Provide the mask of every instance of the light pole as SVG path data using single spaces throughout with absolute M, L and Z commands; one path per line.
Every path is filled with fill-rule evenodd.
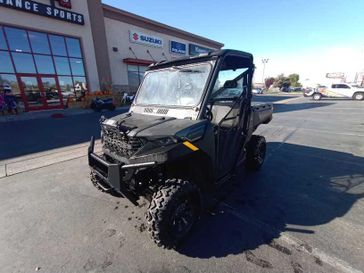
M 262 79 L 262 83 L 265 84 L 264 79 L 265 81 L 265 69 L 267 62 L 268 64 L 269 59 L 267 58 L 263 59 L 262 58 L 263 68 Z

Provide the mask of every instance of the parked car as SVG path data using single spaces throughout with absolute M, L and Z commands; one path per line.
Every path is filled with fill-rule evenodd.
M 304 88 L 303 91 L 303 96 L 306 97 L 310 97 L 315 93 L 316 89 L 317 88 Z
M 263 94 L 263 89 L 259 88 L 253 88 L 252 91 L 253 94 Z
M 299 92 L 303 91 L 303 88 L 301 87 L 290 87 L 289 90 L 289 92 Z
M 337 98 L 350 98 L 356 100 L 364 100 L 364 88 L 355 86 L 345 83 L 341 83 L 339 84 L 332 84 L 330 88 L 325 87 L 319 88 L 318 88 L 311 97 L 315 100 L 319 100 L 324 97 Z

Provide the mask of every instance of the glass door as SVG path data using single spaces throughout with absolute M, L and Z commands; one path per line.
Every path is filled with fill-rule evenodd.
M 21 88 L 22 95 L 24 99 L 25 106 L 27 111 L 38 110 L 51 109 L 62 108 L 63 104 L 62 97 L 57 80 L 55 76 L 24 75 L 20 75 L 19 80 Z
M 56 108 L 63 106 L 62 96 L 55 77 L 45 77 L 39 76 L 41 85 L 44 95 L 46 105 L 45 106 L 47 109 Z
M 44 109 L 46 105 L 44 94 L 41 89 L 38 80 L 39 79 L 35 76 L 19 76 L 21 91 L 24 98 L 24 102 L 25 104 L 26 110 L 35 110 Z

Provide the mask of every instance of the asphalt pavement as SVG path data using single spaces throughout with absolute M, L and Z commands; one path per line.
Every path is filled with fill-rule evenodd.
M 22 163 L 25 159 L 30 167 L 0 179 L 0 264 L 1 272 L 144 272 L 295 272 L 362 272 L 364 268 L 364 102 L 345 100 L 324 100 L 317 102 L 301 97 L 256 96 L 255 101 L 274 101 L 275 114 L 272 122 L 259 128 L 257 133 L 264 135 L 268 142 L 268 154 L 263 168 L 258 173 L 248 173 L 241 169 L 237 175 L 236 185 L 228 188 L 220 197 L 220 201 L 215 209 L 204 214 L 187 240 L 177 250 L 164 250 L 156 246 L 149 238 L 143 220 L 147 205 L 143 201 L 139 207 L 135 207 L 126 200 L 98 192 L 90 183 L 86 157 L 80 152 L 91 134 L 98 134 L 97 114 L 86 115 L 56 120 L 32 120 L 27 123 L 13 122 L 0 126 L 6 137 L 1 140 L 1 161 Z M 52 155 L 51 149 L 57 149 L 58 153 L 72 154 L 74 145 L 77 157 L 67 157 L 49 164 L 33 163 L 32 158 L 40 158 L 35 155 Z M 67 123 L 71 128 L 63 129 Z M 32 147 L 35 140 L 38 146 Z

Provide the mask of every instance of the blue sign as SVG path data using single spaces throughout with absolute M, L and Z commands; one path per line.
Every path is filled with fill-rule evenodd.
M 193 44 L 189 44 L 189 54 L 193 56 L 193 55 L 197 55 L 203 53 L 207 53 L 213 51 L 212 49 L 208 48 Z
M 186 44 L 174 41 L 170 41 L 170 52 L 172 53 L 181 54 L 185 55 L 186 53 L 186 48 L 187 48 Z

